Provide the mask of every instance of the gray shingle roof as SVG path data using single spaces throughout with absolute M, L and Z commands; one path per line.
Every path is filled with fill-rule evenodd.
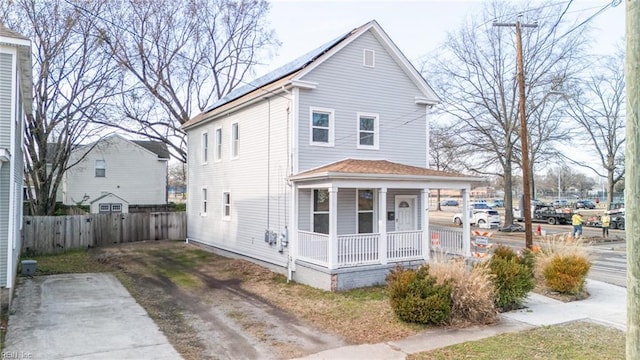
M 132 140 L 132 142 L 158 155 L 158 158 L 163 159 L 170 159 L 170 153 L 165 143 L 157 141 Z
M 304 68 L 320 56 L 325 53 L 353 33 L 357 28 L 334 39 L 311 51 L 265 75 L 256 79 L 251 82 L 232 91 L 205 109 L 204 112 L 205 113 L 245 95 L 254 90 L 268 84 L 278 80 L 294 72 Z
M 16 32 L 11 30 L 5 26 L 1 21 L 0 24 L 0 37 L 5 37 L 24 40 L 28 40 L 30 39 Z

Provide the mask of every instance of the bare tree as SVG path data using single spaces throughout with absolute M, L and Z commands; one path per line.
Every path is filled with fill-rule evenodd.
M 598 59 L 599 66 L 594 65 L 589 73 L 580 81 L 574 93 L 567 96 L 569 105 L 570 116 L 576 121 L 580 128 L 576 136 L 586 140 L 594 149 L 595 157 L 602 166 L 604 172 L 588 163 L 569 159 L 580 166 L 591 169 L 599 176 L 607 179 L 607 203 L 611 204 L 613 200 L 613 195 L 616 184 L 624 179 L 625 168 L 624 163 L 625 124 L 626 120 L 625 109 L 624 52 L 620 49 L 616 55 Z
M 467 168 L 481 174 L 504 177 L 506 214 L 505 223 L 512 222 L 512 202 L 513 164 L 519 163 L 519 135 L 518 96 L 516 80 L 516 60 L 513 28 L 492 28 L 491 19 L 508 22 L 516 21 L 516 14 L 525 14 L 524 22 L 537 22 L 538 28 L 524 30 L 524 62 L 527 87 L 526 94 L 526 103 L 530 111 L 527 120 L 534 152 L 532 160 L 541 160 L 543 146 L 562 139 L 549 136 L 551 129 L 558 128 L 559 116 L 556 108 L 546 105 L 549 97 L 547 93 L 580 70 L 575 60 L 582 51 L 585 27 L 581 27 L 571 32 L 566 32 L 568 26 L 563 16 L 568 8 L 548 3 L 531 5 L 519 2 L 512 4 L 500 1 L 485 4 L 483 18 L 489 20 L 482 23 L 476 22 L 477 16 L 456 32 L 448 35 L 444 53 L 437 57 L 434 63 L 425 67 L 445 100 L 444 109 L 456 119 L 461 128 L 458 132 L 463 144 L 473 149 L 473 156 L 467 156 Z
M 109 108 L 109 99 L 116 93 L 119 69 L 111 66 L 101 50 L 101 40 L 93 35 L 93 19 L 79 16 L 78 11 L 66 1 L 20 0 L 8 4 L 7 17 L 3 20 L 12 27 L 33 40 L 34 78 L 34 114 L 28 117 L 25 132 L 25 184 L 31 212 L 40 215 L 51 215 L 55 212 L 56 199 L 65 171 L 75 164 L 69 162 L 70 153 L 74 146 L 83 142 L 96 139 L 97 129 L 91 121 L 105 121 Z M 96 13 L 101 12 L 102 2 L 82 2 Z
M 109 119 L 108 124 L 144 137 L 165 142 L 179 161 L 186 162 L 186 138 L 181 125 L 245 81 L 262 55 L 278 44 L 273 32 L 267 28 L 266 17 L 270 5 L 264 0 L 177 0 L 173 1 L 155 0 L 119 0 L 109 2 L 109 7 L 99 15 L 100 22 L 97 26 L 104 41 L 104 50 L 110 54 L 117 65 L 127 71 L 122 83 L 122 96 L 119 103 L 121 119 Z M 93 13 L 85 10 L 85 16 L 92 17 Z
M 180 162 L 170 163 L 168 170 L 168 185 L 174 189 L 174 193 L 176 196 L 178 192 L 181 194 L 183 199 L 186 197 L 185 195 L 187 179 L 187 173 L 186 164 Z
M 430 130 L 430 164 L 435 170 L 444 171 L 452 171 L 459 170 L 463 156 L 463 154 L 455 140 L 456 140 L 455 132 L 454 132 L 449 124 L 442 124 L 432 123 Z M 437 189 L 437 210 L 440 211 L 441 207 L 440 203 L 441 197 L 440 189 Z

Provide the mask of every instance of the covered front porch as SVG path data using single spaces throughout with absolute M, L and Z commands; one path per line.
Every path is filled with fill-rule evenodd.
M 429 260 L 433 252 L 440 252 L 451 255 L 468 256 L 462 229 L 434 226 L 430 226 L 429 234 L 425 239 L 423 230 L 387 232 L 384 237 L 379 233 L 338 235 L 335 241 L 330 239 L 329 235 L 300 230 L 298 232 L 298 260 L 313 264 L 331 269 L 337 269 L 356 266 L 369 265 L 381 265 L 392 263 L 408 262 L 418 260 Z M 330 250 L 330 246 L 332 242 L 336 245 Z
M 349 166 L 340 166 L 338 171 L 331 171 L 335 164 L 293 177 L 292 221 L 290 254 L 292 259 L 290 273 L 296 271 L 299 266 L 308 266 L 330 275 L 344 273 L 346 269 L 357 272 L 357 268 L 380 266 L 386 270 L 398 263 L 413 263 L 429 261 L 434 251 L 470 257 L 470 226 L 466 220 L 462 228 L 438 227 L 429 225 L 429 190 L 438 188 L 460 189 L 463 194 L 463 208 L 467 208 L 471 182 L 474 178 L 383 161 L 349 160 Z

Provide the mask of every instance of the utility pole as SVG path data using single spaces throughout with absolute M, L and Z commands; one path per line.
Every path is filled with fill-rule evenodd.
M 626 359 L 640 359 L 640 351 L 640 239 L 637 235 L 640 230 L 640 166 L 638 162 L 640 158 L 640 74 L 639 70 L 640 62 L 640 0 L 626 0 L 626 61 L 625 65 L 626 91 L 626 128 L 625 161 L 625 194 L 627 254 L 627 320 Z
M 521 29 L 523 27 L 532 28 L 536 28 L 538 24 L 522 24 L 519 20 L 514 23 L 500 23 L 494 22 L 492 26 L 505 27 L 515 27 L 516 35 L 517 78 L 518 82 L 519 98 L 520 132 L 520 136 L 522 152 L 523 192 L 523 203 L 521 211 L 523 215 L 525 227 L 525 244 L 527 248 L 531 249 L 533 245 L 532 220 L 531 211 L 531 179 L 529 159 L 528 140 L 527 121 L 525 111 L 525 91 L 524 76 L 523 55 Z

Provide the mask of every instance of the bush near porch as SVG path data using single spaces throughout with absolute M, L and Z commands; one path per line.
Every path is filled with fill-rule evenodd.
M 533 251 L 527 249 L 517 252 L 507 246 L 498 246 L 489 258 L 472 266 L 467 266 L 465 262 L 459 259 L 449 260 L 435 259 L 435 261 L 416 270 L 397 267 L 387 278 L 387 286 L 390 296 L 390 304 L 398 318 L 404 321 L 425 324 L 453 324 L 457 325 L 488 324 L 497 321 L 497 311 L 508 311 L 521 308 L 529 292 L 533 290 L 563 301 L 570 301 L 582 299 L 588 296 L 584 288 L 590 264 L 586 247 L 581 242 L 552 239 L 545 241 Z M 433 301 L 434 294 L 440 294 L 443 286 L 451 289 L 449 302 Z M 449 318 L 442 318 L 448 312 Z

